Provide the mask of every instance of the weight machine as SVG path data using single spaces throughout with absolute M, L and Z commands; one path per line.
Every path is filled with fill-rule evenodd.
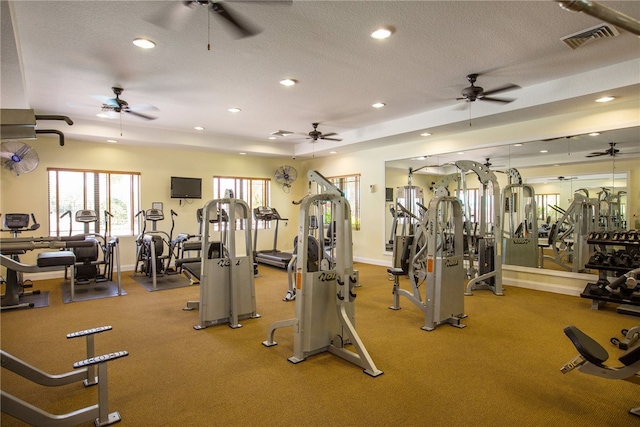
M 466 327 L 459 321 L 467 316 L 464 312 L 464 285 L 465 273 L 464 266 L 463 223 L 462 205 L 457 197 L 448 197 L 448 190 L 441 189 L 430 202 L 427 211 L 427 216 L 417 227 L 408 261 L 409 276 L 412 287 L 412 293 L 399 287 L 399 277 L 408 273 L 402 268 L 391 268 L 387 271 L 394 276 L 393 295 L 393 305 L 388 308 L 395 310 L 400 310 L 400 296 L 406 297 L 425 314 L 423 330 L 431 331 L 441 324 L 447 323 L 459 328 Z M 423 301 L 420 288 L 423 284 L 425 288 L 425 297 Z
M 193 327 L 197 330 L 227 322 L 231 328 L 238 328 L 242 326 L 239 321 L 248 318 L 259 318 L 256 308 L 251 239 L 251 212 L 247 203 L 240 199 L 228 197 L 208 201 L 203 208 L 201 248 L 200 301 L 188 301 L 184 310 L 199 309 L 199 323 Z M 236 248 L 236 227 L 244 232 L 244 248 Z M 229 221 L 211 221 L 220 218 L 222 212 L 226 212 Z
M 288 360 L 295 364 L 303 361 L 310 356 L 327 351 L 363 368 L 365 373 L 374 377 L 383 373 L 375 365 L 355 329 L 355 302 L 356 294 L 352 291 L 358 283 L 358 272 L 353 270 L 353 261 L 351 231 L 351 215 L 350 206 L 342 192 L 317 171 L 309 171 L 307 175 L 310 182 L 316 182 L 321 190 L 319 194 L 308 195 L 300 202 L 296 272 L 296 285 L 295 314 L 294 318 L 273 323 L 263 344 L 268 347 L 276 345 L 274 338 L 275 330 L 284 327 L 292 326 L 294 330 L 294 344 L 293 355 Z M 321 260 L 318 271 L 311 271 L 307 262 L 310 230 L 310 208 L 316 203 L 331 203 L 331 224 L 335 224 L 335 264 L 325 259 Z M 346 349 L 344 345 L 354 345 L 355 352 Z
M 535 191 L 531 185 L 523 184 L 520 179 L 518 183 L 509 183 L 503 190 L 501 207 L 502 211 L 502 264 L 516 265 L 534 268 L 538 267 L 538 236 L 537 213 L 535 202 Z
M 458 197 L 461 197 L 468 217 L 465 223 L 465 230 L 468 240 L 468 261 L 467 276 L 471 279 L 467 285 L 465 295 L 472 295 L 472 290 L 481 289 L 489 289 L 496 295 L 503 296 L 501 258 L 500 249 L 495 235 L 501 235 L 495 230 L 501 226 L 499 205 L 500 201 L 500 187 L 494 172 L 479 162 L 462 160 L 453 163 L 459 170 L 459 178 L 455 179 L 453 175 L 447 176 L 434 186 L 434 190 L 444 189 L 448 192 L 448 185 L 457 181 L 458 189 Z M 481 185 L 479 189 L 479 209 L 480 221 L 472 230 L 470 221 L 469 208 L 469 203 L 465 203 L 466 185 L 465 174 L 474 173 L 477 177 Z M 474 251 L 478 256 L 478 270 L 474 268 Z
M 549 233 L 549 244 L 553 255 L 544 255 L 543 260 L 548 259 L 568 271 L 583 272 L 593 251 L 587 241 L 589 234 L 595 230 L 599 215 L 599 203 L 597 199 L 593 199 L 575 191 L 573 200 L 566 211 L 558 207 L 552 207 L 561 214 L 560 218 L 553 224 Z

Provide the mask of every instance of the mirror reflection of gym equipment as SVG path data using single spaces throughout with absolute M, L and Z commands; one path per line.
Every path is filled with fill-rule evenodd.
M 256 310 L 254 275 L 251 240 L 251 212 L 247 203 L 240 199 L 228 198 L 210 200 L 204 206 L 202 211 L 201 248 L 200 297 L 199 301 L 188 301 L 184 311 L 199 310 L 199 323 L 193 327 L 197 330 L 226 322 L 232 328 L 242 327 L 240 320 L 260 317 Z M 236 232 L 241 230 L 244 235 L 244 247 L 237 247 Z M 221 212 L 226 212 L 228 221 L 218 221 Z
M 539 266 L 538 253 L 538 236 L 537 213 L 535 202 L 535 190 L 531 185 L 523 184 L 519 175 L 514 169 L 513 174 L 517 177 L 514 183 L 510 183 L 503 189 L 501 206 L 502 210 L 502 263 L 535 268 Z
M 294 344 L 293 355 L 288 360 L 294 364 L 304 361 L 307 357 L 327 351 L 352 363 L 363 368 L 368 375 L 375 377 L 383 373 L 374 363 L 355 329 L 355 298 L 354 288 L 358 283 L 358 272 L 353 270 L 350 205 L 340 190 L 318 172 L 313 170 L 308 172 L 308 181 L 317 183 L 321 189 L 320 193 L 307 195 L 300 203 L 297 251 L 295 317 L 274 323 L 270 326 L 267 338 L 262 344 L 268 347 L 275 346 L 274 335 L 277 329 L 291 326 L 294 330 Z M 317 271 L 310 269 L 307 261 L 310 230 L 310 215 L 313 205 L 318 203 L 330 203 L 330 224 L 335 224 L 335 265 L 323 258 Z M 356 348 L 354 352 L 344 347 L 350 345 Z

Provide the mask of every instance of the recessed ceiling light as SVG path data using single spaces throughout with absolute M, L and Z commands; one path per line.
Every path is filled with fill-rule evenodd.
M 379 102 L 372 104 L 372 107 L 377 108 L 381 108 L 385 106 L 386 104 L 384 103 Z
M 109 139 L 107 140 L 106 141 L 106 142 L 111 143 L 117 143 L 118 141 L 113 139 Z
M 244 152 L 239 152 L 239 155 L 245 155 L 248 153 Z
M 335 151 L 330 151 L 329 154 L 337 154 L 337 152 Z
M 413 159 L 414 160 L 425 160 L 426 158 L 426 156 L 420 156 Z
M 98 117 L 103 118 L 109 118 L 109 115 L 105 113 L 99 113 L 95 115 Z
M 458 155 L 463 155 L 466 153 L 464 152 L 460 151 L 462 152 L 457 152 Z
M 150 49 L 155 47 L 157 45 L 153 41 L 148 39 L 142 38 L 137 38 L 133 40 L 133 44 L 138 47 L 145 49 Z
M 395 30 L 393 27 L 387 26 L 386 27 L 382 27 L 376 30 L 370 34 L 371 37 L 375 39 L 385 39 L 389 37 L 393 34 Z
M 270 136 L 271 135 L 275 137 L 276 136 L 280 136 L 285 137 L 290 135 L 294 133 L 291 131 L 282 130 L 278 130 L 278 131 L 271 132 Z
M 598 132 L 593 132 L 588 134 L 590 136 L 597 136 L 601 134 Z
M 610 96 L 607 96 L 603 97 L 596 99 L 596 102 L 598 102 L 602 103 L 611 101 L 615 99 L 614 97 Z
M 232 113 L 237 113 L 241 111 L 241 109 L 236 107 L 232 107 L 234 108 L 229 108 L 228 111 Z
M 204 130 L 205 128 L 201 126 L 195 126 L 194 129 L 200 131 Z
M 425 133 L 421 133 L 420 136 L 427 137 L 427 136 L 431 136 L 432 134 L 428 132 L 423 132 Z
M 298 83 L 298 81 L 294 79 L 287 78 L 280 81 L 280 84 L 286 86 L 292 86 Z
M 548 153 L 548 150 L 540 150 L 540 153 Z
M 517 143 L 513 145 L 516 147 L 520 147 L 524 145 L 521 143 Z

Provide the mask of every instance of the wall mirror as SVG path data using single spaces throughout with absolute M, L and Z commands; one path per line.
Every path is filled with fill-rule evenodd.
M 458 161 L 469 160 L 486 165 L 494 171 L 502 191 L 509 182 L 508 169 L 514 169 L 518 171 L 523 183 L 532 187 L 536 197 L 538 229 L 547 227 L 562 217 L 563 212 L 571 207 L 577 193 L 589 198 L 602 200 L 602 208 L 610 208 L 615 211 L 616 218 L 607 218 L 611 225 L 623 229 L 638 229 L 639 202 L 628 197 L 640 183 L 630 183 L 629 176 L 631 171 L 640 169 L 640 127 L 631 127 L 590 134 L 570 135 L 560 138 L 441 154 L 431 156 L 427 153 L 421 157 L 385 161 L 385 252 L 392 254 L 394 236 L 407 232 L 405 221 L 395 213 L 397 198 L 404 196 L 399 188 L 411 186 L 421 188 L 423 199 L 418 201 L 426 207 L 433 196 L 433 185 L 446 175 L 459 171 L 453 164 Z M 538 261 L 538 267 L 562 270 L 554 262 Z M 479 182 L 474 177 L 467 182 Z M 466 188 L 473 189 L 473 183 Z

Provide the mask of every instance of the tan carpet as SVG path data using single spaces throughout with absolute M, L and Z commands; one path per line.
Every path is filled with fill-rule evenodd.
M 220 325 L 197 331 L 192 328 L 198 321 L 198 311 L 182 311 L 186 301 L 199 299 L 199 286 L 150 293 L 123 274 L 127 296 L 63 304 L 59 279 L 39 282 L 37 288 L 50 291 L 50 307 L 1 313 L 1 348 L 50 373 L 68 372 L 73 362 L 84 358 L 84 339 L 66 340 L 66 333 L 103 325 L 113 325 L 113 330 L 96 336 L 97 353 L 128 350 L 131 355 L 109 364 L 109 408 L 121 412 L 123 426 L 541 426 L 640 426 L 640 419 L 627 413 L 629 408 L 640 405 L 640 387 L 623 381 L 609 381 L 575 371 L 563 376 L 558 369 L 578 353 L 562 332 L 563 327 L 573 323 L 607 347 L 614 365 L 621 351 L 608 343 L 610 338 L 639 323 L 639 318 L 617 314 L 612 306 L 598 311 L 590 310 L 590 300 L 505 286 L 505 297 L 496 297 L 489 291 L 475 291 L 473 296 L 465 297 L 465 330 L 444 325 L 431 332 L 422 331 L 422 314 L 404 297 L 399 311 L 390 310 L 392 284 L 383 267 L 357 264 L 362 287 L 357 289 L 356 311 L 357 329 L 375 364 L 385 373 L 375 379 L 363 373 L 360 368 L 326 352 L 295 365 L 287 361 L 293 350 L 292 328 L 276 330 L 277 347 L 265 348 L 262 343 L 272 322 L 294 317 L 294 303 L 282 301 L 288 286 L 285 271 L 261 265 L 256 284 L 257 304 L 261 319 L 246 319 L 239 330 Z M 62 413 L 95 403 L 97 390 L 77 384 L 51 388 L 34 385 L 2 369 L 1 388 L 52 413 Z M 1 424 L 7 427 L 24 424 L 2 413 Z

